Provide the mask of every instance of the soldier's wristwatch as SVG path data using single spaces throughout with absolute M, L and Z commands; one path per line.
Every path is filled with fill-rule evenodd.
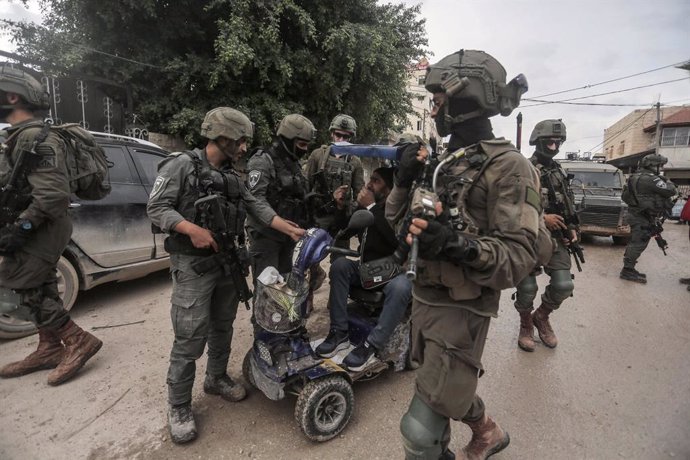
M 33 225 L 31 221 L 27 219 L 18 219 L 16 223 L 20 228 L 22 230 L 28 232 L 32 230 L 33 229 Z

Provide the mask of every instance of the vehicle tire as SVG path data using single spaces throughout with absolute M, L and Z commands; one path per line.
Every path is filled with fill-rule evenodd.
M 614 245 L 623 246 L 627 245 L 630 241 L 630 237 L 626 236 L 612 236 L 613 242 Z
M 328 441 L 340 433 L 345 427 L 351 418 L 354 407 L 354 395 L 350 383 L 341 375 L 331 375 L 306 384 L 298 397 L 295 409 L 295 418 L 306 437 L 312 441 L 321 442 Z
M 76 300 L 79 288 L 79 281 L 77 273 L 74 267 L 66 258 L 61 256 L 57 265 L 58 289 L 61 298 L 65 309 L 70 310 Z M 24 337 L 33 334 L 37 331 L 33 323 L 15 318 L 8 315 L 0 315 L 0 339 L 14 339 Z
M 256 390 L 257 387 L 253 375 L 251 367 L 250 357 L 253 352 L 253 348 L 250 348 L 243 359 L 242 370 L 243 377 L 246 383 Z

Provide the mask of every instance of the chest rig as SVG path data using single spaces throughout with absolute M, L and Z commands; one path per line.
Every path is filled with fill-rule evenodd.
M 567 204 L 572 206 L 572 199 L 568 192 L 568 179 L 566 174 L 559 164 L 554 161 L 551 166 L 546 166 L 540 163 L 533 157 L 532 162 L 539 172 L 541 187 L 540 194 L 542 207 L 547 213 L 554 214 L 563 214 L 562 208 Z
M 309 215 L 306 203 L 306 199 L 308 184 L 297 161 L 289 161 L 279 155 L 271 149 L 267 152 L 271 159 L 273 164 L 276 176 L 275 183 L 269 184 L 266 196 L 268 202 L 278 215 L 285 219 L 292 221 L 304 228 L 309 227 Z
M 185 152 L 193 162 L 194 168 L 194 173 L 189 179 L 190 186 L 197 193 L 197 200 L 212 195 L 216 195 L 222 198 L 221 205 L 226 227 L 229 233 L 244 243 L 244 224 L 246 216 L 246 210 L 242 199 L 240 177 L 231 167 L 225 167 L 219 170 L 211 166 L 204 154 L 198 155 L 194 152 Z M 204 222 L 202 213 L 197 212 L 194 220 L 195 224 L 210 230 L 208 222 Z

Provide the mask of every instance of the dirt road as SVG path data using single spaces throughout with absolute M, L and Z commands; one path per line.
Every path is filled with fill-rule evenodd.
M 515 344 L 519 321 L 507 291 L 503 293 L 499 318 L 493 322 L 484 356 L 487 372 L 478 385 L 489 412 L 511 433 L 511 447 L 493 458 L 624 459 L 690 458 L 690 294 L 677 280 L 690 275 L 687 227 L 668 222 L 665 234 L 672 248 L 665 258 L 652 242 L 637 267 L 648 274 L 648 286 L 619 280 L 623 250 L 604 238 L 584 243 L 587 261 L 581 274 L 576 273 L 576 293 L 551 317 L 561 344 L 554 351 L 539 345 L 534 353 L 521 352 Z M 198 362 L 194 401 L 200 438 L 188 446 L 174 446 L 167 435 L 165 377 L 172 336 L 169 315 L 170 280 L 165 272 L 136 281 L 103 286 L 81 294 L 72 314 L 82 327 L 94 330 L 106 345 L 71 382 L 54 388 L 45 384 L 47 371 L 0 382 L 0 459 L 212 458 L 217 459 L 386 459 L 403 457 L 398 427 L 413 392 L 414 373 L 385 373 L 376 380 L 355 384 L 355 414 L 341 436 L 322 445 L 305 440 L 293 419 L 294 397 L 274 403 L 255 391 L 243 402 L 234 404 L 204 394 L 201 387 L 205 361 Z M 250 345 L 249 313 L 242 306 L 236 324 L 230 373 L 239 376 L 241 359 Z M 1 363 L 19 359 L 36 348 L 37 336 L 0 343 Z M 326 332 L 325 287 L 318 292 L 317 309 L 309 324 L 310 330 Z M 452 447 L 457 450 L 469 440 L 469 429 L 454 421 Z

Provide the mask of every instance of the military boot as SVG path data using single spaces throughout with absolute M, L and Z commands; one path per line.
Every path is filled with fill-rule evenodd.
M 530 352 L 534 351 L 535 347 L 535 343 L 533 337 L 533 328 L 534 328 L 531 311 L 519 311 L 520 319 L 520 328 L 518 340 L 518 347 L 525 351 Z
M 638 271 L 634 268 L 632 270 L 640 277 L 647 279 L 646 278 L 646 274 L 644 273 L 642 273 Z
M 220 395 L 224 399 L 231 402 L 236 402 L 245 398 L 247 394 L 243 385 L 235 382 L 226 374 L 218 376 L 213 376 L 207 373 L 204 383 L 204 391 L 208 394 Z
M 100 350 L 103 342 L 91 334 L 83 330 L 70 319 L 66 324 L 57 330 L 57 334 L 65 344 L 66 350 L 65 356 L 58 366 L 48 376 L 48 385 L 58 385 L 66 381 L 75 375 L 84 365 L 88 360 Z
M 554 311 L 543 304 L 532 314 L 532 319 L 541 340 L 543 344 L 550 348 L 554 348 L 557 346 L 558 342 L 557 338 L 549 322 L 549 315 Z
M 510 442 L 509 434 L 502 429 L 498 424 L 485 414 L 484 414 L 480 420 L 475 422 L 464 422 L 472 429 L 472 437 L 469 443 L 461 450 L 467 460 L 484 460 L 506 448 Z
M 172 441 L 177 444 L 187 443 L 196 439 L 197 433 L 195 421 L 191 406 L 191 402 L 179 405 L 173 405 L 169 406 L 168 417 L 169 428 Z
M 37 350 L 30 354 L 22 360 L 8 364 L 0 370 L 0 377 L 5 378 L 12 378 L 28 374 L 40 370 L 56 368 L 64 358 L 65 354 L 65 349 L 60 340 L 53 329 L 45 328 L 38 328 L 39 341 Z
M 623 268 L 620 273 L 619 277 L 622 279 L 639 283 L 643 284 L 647 283 L 646 277 L 643 276 L 633 268 Z

